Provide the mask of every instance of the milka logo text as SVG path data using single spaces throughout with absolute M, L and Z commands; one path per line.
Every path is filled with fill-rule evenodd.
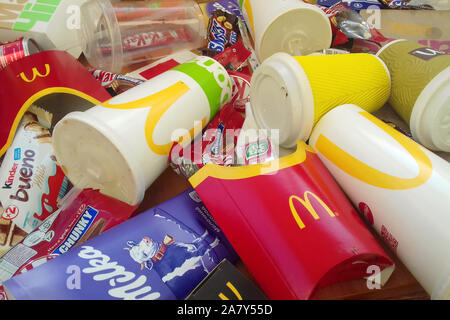
M 86 274 L 93 274 L 93 280 L 98 281 L 102 281 L 109 280 L 109 285 L 114 288 L 108 290 L 108 294 L 112 297 L 127 300 L 154 300 L 160 298 L 160 292 L 149 293 L 153 290 L 150 286 L 146 285 L 147 277 L 143 275 L 136 278 L 136 275 L 132 272 L 126 270 L 116 262 L 111 261 L 110 257 L 90 246 L 82 246 L 82 250 L 78 253 L 78 257 L 88 260 L 91 267 L 83 268 L 82 272 Z

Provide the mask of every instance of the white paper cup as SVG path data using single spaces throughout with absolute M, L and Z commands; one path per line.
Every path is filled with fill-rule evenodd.
M 252 34 L 256 49 L 257 54 L 261 62 L 275 53 L 280 52 L 284 52 L 294 55 L 306 55 L 321 50 L 329 48 L 332 40 L 332 34 L 330 22 L 325 13 L 320 9 L 313 5 L 305 3 L 299 0 L 240 0 L 239 2 L 245 18 L 248 27 Z
M 198 123 L 197 134 L 231 96 L 231 83 L 227 72 L 219 63 L 209 57 L 199 57 L 189 62 L 181 65 L 84 112 L 73 112 L 64 117 L 55 127 L 53 134 L 53 142 L 56 156 L 64 171 L 73 184 L 79 188 L 94 188 L 105 194 L 134 205 L 142 201 L 145 191 L 167 166 L 169 151 L 174 139 L 190 131 L 193 139 L 194 124 Z
M 367 220 L 383 238 L 429 294 L 436 299 L 450 299 L 450 256 L 447 251 L 450 244 L 450 216 L 447 211 L 450 206 L 450 163 L 444 160 L 396 130 L 355 105 L 342 105 L 328 112 L 317 124 L 313 130 L 309 143 L 317 152 L 324 163 L 345 192 Z

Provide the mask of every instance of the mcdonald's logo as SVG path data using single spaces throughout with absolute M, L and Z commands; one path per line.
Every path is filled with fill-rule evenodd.
M 297 200 L 312 216 L 315 220 L 319 220 L 320 218 L 316 210 L 311 202 L 310 197 L 313 197 L 330 216 L 330 217 L 334 217 L 338 215 L 337 213 L 333 213 L 326 203 L 319 197 L 310 191 L 305 191 L 303 199 L 297 196 L 293 195 L 289 198 L 289 204 L 291 212 L 300 229 L 304 229 L 306 227 L 299 215 L 297 210 L 294 205 L 294 200 Z
M 233 293 L 236 297 L 239 300 L 243 300 L 243 299 L 239 292 L 231 282 L 227 282 L 226 285 Z M 221 300 L 231 300 L 221 292 L 219 295 L 218 295 Z
M 29 83 L 34 81 L 37 77 L 41 77 L 42 78 L 47 77 L 50 73 L 50 66 L 47 64 L 45 64 L 45 74 L 41 74 L 37 69 L 38 68 L 34 67 L 32 69 L 32 77 L 30 81 L 23 71 L 17 76 L 19 76 L 23 79 L 22 80 Z
M 431 178 L 433 171 L 433 166 L 430 159 L 417 143 L 407 137 L 364 110 L 358 113 L 377 126 L 383 131 L 389 135 L 405 149 L 414 160 L 418 168 L 418 172 L 416 176 L 412 178 L 402 178 L 388 174 L 372 167 L 355 158 L 332 142 L 330 139 L 321 134 L 316 141 L 315 148 L 325 157 L 335 165 L 351 176 L 365 183 L 379 188 L 395 190 L 402 190 L 416 188 L 425 183 Z
M 120 104 L 112 104 L 110 100 L 102 104 L 102 107 L 114 109 L 131 109 L 150 108 L 145 125 L 145 135 L 148 146 L 155 153 L 161 155 L 168 155 L 173 144 L 173 141 L 161 145 L 154 142 L 153 137 L 155 129 L 158 123 L 163 116 L 175 102 L 185 95 L 190 89 L 184 82 L 180 81 L 169 87 L 151 95 L 134 101 Z M 195 131 L 201 132 L 200 124 L 198 127 L 194 127 L 187 133 L 183 136 L 179 138 L 178 142 L 183 145 L 191 141 Z M 206 125 L 207 119 L 203 118 L 201 122 L 202 129 Z

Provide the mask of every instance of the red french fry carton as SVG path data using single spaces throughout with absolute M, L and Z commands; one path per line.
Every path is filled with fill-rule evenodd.
M 45 51 L 30 55 L 12 63 L 0 71 L 0 107 L 0 152 L 0 158 L 11 145 L 21 119 L 30 106 L 40 99 L 55 94 L 66 94 L 80 98 L 76 103 L 66 103 L 61 99 L 56 103 L 57 107 L 51 110 L 55 115 L 55 119 L 77 108 L 87 109 L 111 98 L 109 94 L 81 63 L 65 51 Z
M 269 299 L 280 300 L 309 299 L 317 289 L 337 282 L 373 276 L 372 270 L 379 270 L 378 275 L 386 281 L 394 269 L 394 264 L 369 231 L 345 195 L 311 147 L 299 140 L 297 149 L 293 154 L 264 164 L 236 167 L 224 167 L 212 164 L 208 164 L 192 176 L 189 180 L 238 254 Z

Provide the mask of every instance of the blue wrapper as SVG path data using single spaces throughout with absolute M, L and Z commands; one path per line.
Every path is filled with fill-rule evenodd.
M 28 272 L 16 276 L 3 283 L 10 298 L 41 300 L 92 300 L 141 299 L 150 300 L 163 299 L 167 300 L 185 299 L 196 286 L 224 259 L 235 262 L 239 259 L 231 246 L 194 190 L 189 189 L 179 195 L 121 224 L 54 259 Z
M 326 7 L 330 7 L 340 2 L 342 2 L 349 7 L 349 8 L 358 12 L 361 10 L 368 9 L 374 9 L 378 8 L 380 9 L 384 9 L 384 7 L 379 1 L 375 0 L 363 0 L 355 1 L 349 0 L 351 1 L 331 0 L 317 0 L 317 4 Z

